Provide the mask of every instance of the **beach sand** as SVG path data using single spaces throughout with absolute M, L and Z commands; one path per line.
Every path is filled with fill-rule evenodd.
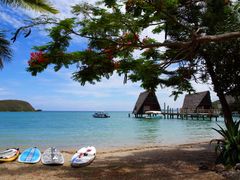
M 62 166 L 46 166 L 41 164 L 41 162 L 34 164 L 23 164 L 16 162 L 0 163 L 0 171 L 1 172 L 0 179 L 7 179 L 5 180 L 14 179 L 20 180 L 37 179 L 46 179 L 50 180 L 55 179 L 119 179 L 166 179 L 192 179 L 215 180 L 225 179 L 220 173 L 216 173 L 214 164 L 216 157 L 214 151 L 214 145 L 210 146 L 209 143 L 194 143 L 192 144 L 186 144 L 174 146 L 162 146 L 138 147 L 129 149 L 125 148 L 121 149 L 97 151 L 97 157 L 92 164 L 86 167 L 78 168 L 72 168 L 69 162 L 74 152 L 70 150 L 64 151 L 65 164 Z

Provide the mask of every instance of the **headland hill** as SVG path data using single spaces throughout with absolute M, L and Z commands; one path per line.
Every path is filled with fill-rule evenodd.
M 40 111 L 42 110 L 38 110 L 34 109 L 32 105 L 28 102 L 21 100 L 0 100 L 0 112 L 31 112 Z

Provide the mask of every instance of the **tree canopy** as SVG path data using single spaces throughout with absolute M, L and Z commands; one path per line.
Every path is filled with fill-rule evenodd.
M 53 64 L 56 71 L 63 67 L 68 67 L 69 65 L 76 64 L 76 70 L 73 74 L 73 79 L 79 82 L 83 85 L 87 82 L 94 83 L 101 80 L 102 77 L 109 78 L 115 70 L 120 75 L 124 75 L 124 82 L 130 80 L 134 82 L 140 81 L 143 88 L 150 90 L 155 90 L 159 84 L 161 87 L 170 86 L 174 88 L 173 95 L 177 96 L 184 91 L 194 91 L 189 80 L 201 81 L 206 82 L 210 77 L 222 104 L 226 102 L 223 96 L 227 93 L 230 94 L 237 93 L 239 88 L 239 83 L 237 79 L 239 75 L 239 64 L 240 12 L 240 1 L 220 0 L 128 0 L 123 1 L 109 0 L 103 0 L 93 5 L 86 3 L 78 4 L 73 7 L 72 11 L 75 17 L 61 20 L 45 17 L 41 17 L 33 20 L 31 24 L 23 28 L 27 29 L 40 24 L 53 24 L 54 26 L 48 30 L 51 41 L 44 45 L 35 48 L 38 52 L 32 53 L 29 62 L 29 66 L 27 70 L 34 75 L 46 69 L 48 65 Z M 73 52 L 69 52 L 68 48 L 73 38 L 83 37 L 88 39 L 87 49 Z M 227 109 L 224 116 L 230 121 L 232 120 Z M 146 30 L 151 30 L 152 34 L 145 35 Z M 165 36 L 160 38 L 159 34 Z M 19 34 L 17 31 L 15 37 Z

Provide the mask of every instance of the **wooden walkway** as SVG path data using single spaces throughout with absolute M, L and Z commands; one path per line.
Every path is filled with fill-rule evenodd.
M 166 109 L 166 106 L 164 102 L 164 108 L 162 112 L 164 118 L 171 119 L 195 119 L 199 120 L 201 119 L 203 120 L 208 119 L 210 120 L 215 119 L 217 121 L 218 116 L 219 118 L 219 111 L 215 109 L 207 109 L 209 110 L 203 109 L 194 110 L 192 109 L 180 109 L 179 111 L 178 107 L 175 111 L 173 108 L 169 108 L 169 106 L 168 105 Z

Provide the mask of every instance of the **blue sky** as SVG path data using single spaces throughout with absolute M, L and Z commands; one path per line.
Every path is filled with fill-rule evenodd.
M 124 110 L 131 111 L 133 108 L 140 92 L 145 91 L 140 87 L 140 83 L 132 83 L 129 81 L 124 86 L 123 81 L 123 77 L 119 77 L 115 73 L 110 80 L 103 79 L 102 82 L 93 85 L 87 84 L 83 86 L 71 79 L 71 75 L 75 68 L 74 66 L 69 69 L 63 69 L 56 73 L 51 67 L 34 78 L 26 69 L 28 60 L 32 51 L 32 46 L 41 45 L 49 41 L 44 32 L 36 28 L 28 38 L 20 37 L 16 42 L 12 44 L 13 58 L 11 63 L 6 63 L 4 69 L 0 73 L 0 99 L 14 99 L 25 100 L 31 103 L 36 109 L 51 110 L 59 110 L 88 111 L 104 110 L 109 111 L 114 110 Z M 12 37 L 11 33 L 24 24 L 24 20 L 30 17 L 36 17 L 40 14 L 29 10 L 18 9 L 6 7 L 1 5 L 0 8 L 0 22 L 1 28 L 5 29 L 8 38 Z M 173 97 L 169 97 L 171 94 L 171 89 L 169 88 L 162 89 L 158 88 L 156 93 L 160 104 L 162 108 L 164 102 L 171 107 L 178 108 L 182 106 L 184 95 L 180 96 L 177 101 L 173 101 Z M 52 2 L 56 8 L 60 10 L 61 14 L 57 15 L 58 18 L 70 17 L 70 6 L 78 2 L 77 0 L 71 0 L 67 1 L 61 0 L 52 0 Z M 74 38 L 70 50 L 77 49 L 84 49 L 86 45 L 86 40 Z M 193 84 L 197 91 L 211 90 L 211 85 Z M 214 92 L 211 91 L 212 100 L 216 100 L 217 98 Z M 151 36 L 151 32 L 145 32 L 145 35 Z

